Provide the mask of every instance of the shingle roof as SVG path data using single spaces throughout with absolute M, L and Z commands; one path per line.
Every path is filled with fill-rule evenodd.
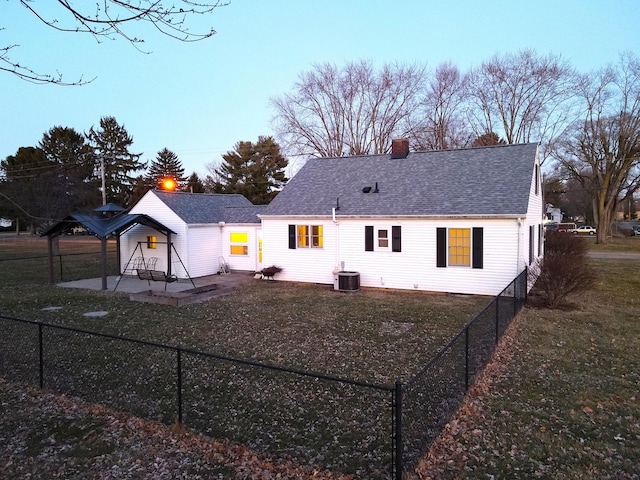
M 204 224 L 217 223 L 222 221 L 230 223 L 259 223 L 260 219 L 256 216 L 261 206 L 255 206 L 241 194 L 213 194 L 159 191 L 154 191 L 156 196 L 184 221 L 188 224 Z M 233 215 L 240 216 L 247 221 L 236 222 L 232 220 Z M 240 208 L 243 213 L 231 213 Z
M 467 149 L 410 153 L 406 158 L 392 159 L 390 155 L 376 155 L 340 158 L 324 158 L 310 159 L 290 181 L 262 213 L 266 216 L 275 215 L 329 215 L 339 202 L 338 216 L 361 216 L 501 216 L 526 214 L 538 144 L 530 144 L 497 146 Z M 363 193 L 363 187 L 372 187 L 369 193 Z M 378 192 L 374 194 L 377 183 Z
M 226 207 L 224 211 L 226 223 L 246 224 L 253 223 L 260 223 L 260 219 L 257 215 L 263 212 L 267 205 L 252 205 L 248 207 Z
M 136 224 L 146 225 L 163 233 L 175 233 L 175 232 L 149 216 L 144 214 L 128 214 L 122 213 L 112 216 L 106 216 L 93 213 L 91 214 L 79 213 L 68 215 L 65 219 L 53 225 L 43 232 L 41 236 L 55 236 L 70 231 L 74 226 L 81 225 L 100 238 L 107 238 L 114 234 L 119 234 Z

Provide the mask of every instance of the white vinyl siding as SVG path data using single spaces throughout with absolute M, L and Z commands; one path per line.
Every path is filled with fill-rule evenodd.
M 193 278 L 216 274 L 219 270 L 220 258 L 223 258 L 232 270 L 247 271 L 254 271 L 258 268 L 257 249 L 257 236 L 261 225 L 257 223 L 243 225 L 229 224 L 222 226 L 218 224 L 208 224 L 188 225 L 151 191 L 144 196 L 132 209 L 130 213 L 142 213 L 148 215 L 175 232 L 171 237 L 175 250 L 171 255 L 171 272 L 183 280 L 189 276 Z M 159 258 L 155 268 L 167 272 L 167 252 L 166 237 L 155 230 L 138 224 L 121 237 L 121 264 L 124 268 L 139 241 L 144 243 L 144 257 L 147 258 L 148 254 Z M 230 235 L 232 231 L 248 232 L 248 255 L 238 256 L 230 255 Z M 157 249 L 146 250 L 146 236 L 157 236 Z M 137 251 L 133 257 L 139 256 Z
M 222 239 L 221 255 L 229 266 L 231 270 L 244 271 L 254 271 L 258 270 L 258 237 L 260 229 L 260 224 L 237 225 L 226 225 L 223 230 Z M 242 232 L 247 234 L 247 239 L 248 255 L 231 255 L 230 252 L 232 242 L 230 235 L 231 232 L 236 233 Z M 218 257 L 215 261 L 218 262 Z
M 325 283 L 330 284 L 334 282 L 334 270 L 359 271 L 361 287 L 391 288 L 458 293 L 469 293 L 493 295 L 499 293 L 517 274 L 517 251 L 518 223 L 516 219 L 479 220 L 387 219 L 373 220 L 343 219 L 334 225 L 329 218 L 324 224 L 324 249 L 288 249 L 288 224 L 296 223 L 290 219 L 265 219 L 263 221 L 264 251 L 264 265 L 279 265 L 284 269 L 278 276 L 279 280 Z M 482 227 L 484 236 L 484 265 L 483 269 L 436 268 L 436 231 L 437 227 L 452 228 L 465 228 Z M 364 231 L 366 225 L 380 226 L 399 225 L 402 229 L 402 252 L 387 251 L 365 252 Z M 336 248 L 336 237 L 341 245 Z

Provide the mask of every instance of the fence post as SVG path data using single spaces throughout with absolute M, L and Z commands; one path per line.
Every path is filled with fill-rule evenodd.
M 515 283 L 515 290 L 516 294 L 515 303 L 516 307 L 514 311 L 514 319 L 515 317 L 519 311 L 520 307 L 520 298 L 522 294 L 521 293 L 522 287 L 521 289 L 521 284 L 522 272 L 516 279 L 514 283 Z
M 465 329 L 465 392 L 468 391 L 469 387 L 469 327 L 468 325 Z
M 44 383 L 43 356 L 43 327 L 42 323 L 38 323 L 39 331 L 39 385 L 42 390 Z
M 182 379 L 181 356 L 181 349 L 177 348 L 177 387 L 178 409 L 178 423 L 182 425 Z
M 402 381 L 397 380 L 395 384 L 394 400 L 395 426 L 395 480 L 402 480 L 403 468 L 403 443 L 402 420 L 403 387 Z
M 498 294 L 495 299 L 495 306 L 496 310 L 495 321 L 495 344 L 497 347 L 497 345 L 499 341 L 500 333 L 499 326 L 500 328 L 499 321 L 499 308 L 500 308 L 499 304 L 500 294 Z
M 60 281 L 63 282 L 64 282 L 63 273 L 63 266 L 62 255 L 58 255 L 59 260 L 60 272 Z

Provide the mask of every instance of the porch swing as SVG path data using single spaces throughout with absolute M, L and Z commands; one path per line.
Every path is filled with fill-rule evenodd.
M 165 283 L 164 290 L 166 291 L 168 283 L 178 282 L 178 277 L 174 274 L 167 272 L 155 269 L 158 257 L 151 257 L 145 262 L 142 244 L 147 242 L 138 241 L 136 246 L 122 272 L 135 271 L 139 279 L 146 280 L 150 286 L 152 281 Z M 157 244 L 164 244 L 169 246 L 169 260 L 171 250 L 174 252 L 194 288 L 196 287 L 186 268 L 172 242 L 153 242 Z M 120 276 L 114 288 L 116 290 L 123 276 Z M 141 256 L 134 258 L 139 248 Z M 131 263 L 131 269 L 128 268 Z

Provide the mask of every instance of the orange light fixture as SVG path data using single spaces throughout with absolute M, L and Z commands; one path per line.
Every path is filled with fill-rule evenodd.
M 171 191 L 175 190 L 177 185 L 176 184 L 175 180 L 171 178 L 164 178 L 161 183 L 162 189 L 164 190 Z

